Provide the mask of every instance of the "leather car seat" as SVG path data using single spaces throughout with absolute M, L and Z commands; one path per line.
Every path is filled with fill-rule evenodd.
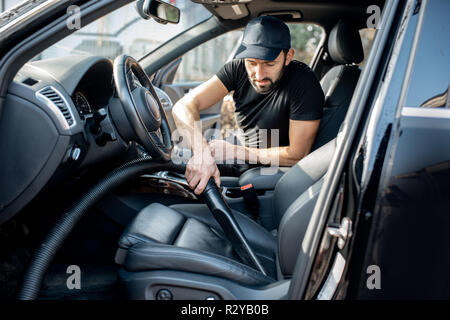
M 273 199 L 273 212 L 277 222 L 277 233 L 269 232 L 247 216 L 233 209 L 233 213 L 247 240 L 266 271 L 266 276 L 239 259 L 219 224 L 204 204 L 179 204 L 168 207 L 157 203 L 151 204 L 140 211 L 121 236 L 115 260 L 121 267 L 119 274 L 129 297 L 148 298 L 158 298 L 155 292 L 149 294 L 148 289 L 154 286 L 160 293 L 161 288 L 169 287 L 178 292 L 175 298 L 186 299 L 200 296 L 197 291 L 214 292 L 220 284 L 227 290 L 234 288 L 260 288 L 291 277 L 298 258 L 302 253 L 301 246 L 326 173 L 336 148 L 338 130 L 343 120 L 360 72 L 358 67 L 348 65 L 362 60 L 362 45 L 358 34 L 348 29 L 345 23 L 339 22 L 330 34 L 329 47 L 330 54 L 334 61 L 342 64 L 329 70 L 321 82 L 326 94 L 325 112 L 320 131 L 315 144 L 315 150 L 292 167 L 280 178 L 275 187 Z M 244 295 L 239 298 L 249 298 Z
M 328 49 L 329 57 L 333 60 L 335 64 L 321 79 L 320 83 L 325 96 L 323 117 L 319 126 L 318 132 L 311 150 L 314 151 L 326 143 L 335 138 L 347 112 L 352 97 L 361 72 L 361 70 L 357 64 L 364 60 L 364 53 L 359 32 L 348 23 L 341 20 L 332 28 L 328 40 Z
M 179 204 L 168 207 L 157 203 L 151 204 L 140 211 L 121 236 L 115 260 L 122 268 L 120 274 L 123 282 L 127 284 L 126 278 L 133 274 L 139 274 L 139 279 L 145 282 L 146 277 L 151 278 L 154 273 L 162 270 L 169 271 L 169 275 L 188 277 L 193 274 L 204 276 L 203 282 L 215 283 L 218 278 L 240 286 L 264 286 L 292 276 L 297 257 L 301 250 L 301 245 L 326 172 L 336 147 L 336 138 L 306 157 L 286 172 L 277 184 L 273 201 L 274 214 L 279 218 L 278 230 L 277 234 L 271 233 L 244 214 L 233 210 L 235 218 L 267 274 L 265 275 L 249 266 L 237 256 L 222 229 L 205 204 Z M 128 288 L 128 292 L 134 291 Z

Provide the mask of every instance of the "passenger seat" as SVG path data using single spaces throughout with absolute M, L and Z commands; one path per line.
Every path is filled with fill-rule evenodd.
M 335 66 L 330 69 L 322 78 L 320 82 L 325 95 L 324 114 L 320 124 L 316 138 L 311 150 L 313 151 L 319 148 L 336 137 L 340 127 L 344 119 L 356 86 L 361 70 L 357 64 L 364 60 L 364 54 L 360 35 L 357 29 L 353 27 L 348 23 L 341 20 L 333 27 L 328 39 L 328 52 L 331 59 L 335 62 Z

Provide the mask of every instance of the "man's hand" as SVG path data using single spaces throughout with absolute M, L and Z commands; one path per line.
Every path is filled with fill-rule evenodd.
M 209 146 L 211 150 L 212 156 L 216 159 L 214 160 L 219 161 L 232 160 L 237 158 L 238 148 L 239 147 L 235 145 L 228 142 L 224 140 L 216 140 L 216 139 L 209 142 Z
M 205 146 L 203 152 L 199 152 L 193 155 L 188 162 L 186 167 L 185 176 L 190 187 L 196 195 L 200 195 L 202 193 L 206 186 L 210 177 L 213 177 L 218 187 L 220 187 L 220 173 L 209 148 Z
M 228 90 L 217 76 L 213 76 L 212 78 L 194 89 L 177 102 L 174 106 L 172 110 L 174 120 L 178 129 L 187 131 L 188 133 L 185 137 L 188 141 L 192 149 L 194 155 L 188 162 L 186 169 L 185 176 L 190 187 L 194 190 L 195 194 L 200 195 L 206 186 L 210 177 L 214 178 L 217 185 L 220 187 L 220 176 L 219 171 L 206 141 L 203 137 L 200 123 L 200 112 L 209 108 L 214 105 L 222 99 L 228 94 Z

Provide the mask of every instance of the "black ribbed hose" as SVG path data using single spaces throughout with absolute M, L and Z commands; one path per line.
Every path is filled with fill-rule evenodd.
M 33 300 L 37 298 L 41 287 L 42 282 L 49 266 L 62 244 L 78 222 L 91 206 L 97 202 L 105 195 L 129 179 L 133 178 L 145 173 L 151 173 L 165 170 L 176 171 L 184 174 L 185 169 L 185 165 L 176 165 L 172 163 L 160 163 L 156 162 L 150 158 L 141 158 L 127 163 L 116 169 L 108 175 L 88 191 L 71 209 L 64 213 L 35 252 L 27 269 L 24 275 L 21 287 L 18 294 L 18 300 Z
M 227 238 L 231 243 L 233 248 L 243 262 L 251 266 L 263 274 L 268 275 L 250 245 L 239 225 L 235 219 L 232 211 L 226 201 L 225 201 L 221 192 L 217 186 L 213 178 L 210 178 L 204 190 L 203 195 L 206 203 L 212 214 L 222 228 L 225 233 Z

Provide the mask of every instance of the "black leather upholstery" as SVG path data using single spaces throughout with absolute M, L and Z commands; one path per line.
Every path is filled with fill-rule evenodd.
M 254 189 L 259 190 L 273 190 L 279 180 L 285 173 L 289 169 L 288 167 L 270 168 L 261 167 L 258 167 L 247 170 L 239 177 L 239 186 L 244 186 L 252 183 Z M 271 170 L 273 169 L 273 171 L 268 171 L 268 173 L 265 173 L 264 170 Z
M 206 274 L 214 274 L 243 284 L 268 283 L 276 279 L 276 254 L 277 246 L 276 239 L 266 230 L 239 212 L 233 212 L 236 219 L 244 233 L 248 235 L 247 239 L 267 272 L 268 277 L 242 263 L 234 252 L 231 245 L 207 207 L 203 205 L 177 205 L 171 208 L 155 203 L 148 206 L 141 211 L 125 231 L 119 241 L 119 247 L 127 252 L 124 261 L 115 261 L 121 264 L 129 271 L 136 271 L 160 269 L 166 269 Z
M 357 66 L 341 66 L 332 67 L 321 80 L 321 85 L 325 95 L 324 111 L 314 143 L 311 149 L 313 151 L 319 148 L 334 138 L 335 138 L 343 121 L 344 120 L 360 75 L 360 68 Z
M 282 274 L 286 277 L 290 277 L 293 273 L 298 256 L 300 252 L 303 240 L 306 234 L 306 231 L 324 179 L 322 178 L 316 182 L 298 197 L 289 207 L 282 218 L 278 231 L 279 238 L 278 242 L 279 250 L 279 262 Z
M 299 250 L 322 183 L 320 179 L 324 176 L 335 149 L 336 139 L 335 139 L 303 159 L 282 177 L 275 188 L 274 203 L 274 211 L 280 221 L 278 232 L 279 239 L 251 219 L 237 211 L 233 210 L 234 217 L 268 275 L 268 277 L 241 262 L 233 250 L 232 245 L 205 204 L 180 204 L 169 207 L 156 203 L 149 205 L 140 212 L 124 232 L 119 241 L 119 253 L 125 254 L 117 262 L 130 272 L 157 270 L 173 270 L 204 274 L 214 275 L 246 285 L 263 285 L 277 280 L 277 252 L 280 269 L 284 276 L 291 276 Z
M 361 72 L 359 66 L 351 64 L 358 64 L 363 60 L 364 54 L 361 39 L 358 31 L 349 24 L 340 20 L 337 25 L 331 31 L 328 41 L 328 50 L 331 58 L 337 65 L 330 69 L 322 78 L 320 82 L 323 91 L 325 95 L 324 112 L 315 141 L 312 147 L 311 151 L 316 150 L 334 138 L 335 138 L 344 119 L 351 101 L 353 94 Z
M 304 193 L 325 174 L 330 163 L 336 147 L 336 139 L 334 139 L 328 143 L 301 160 L 284 174 L 278 182 L 275 188 L 273 202 L 273 208 L 274 216 L 278 225 L 289 208 L 297 198 L 298 198 Z
M 216 276 L 234 281 L 238 283 L 250 285 L 264 285 L 275 281 L 273 279 L 266 276 L 252 268 L 223 256 L 202 251 L 170 245 L 154 244 L 150 245 L 143 243 L 131 247 L 128 252 L 124 267 L 129 271 L 168 270 L 184 271 L 203 274 Z
M 361 39 L 358 30 L 348 23 L 340 20 L 332 30 L 331 30 L 328 41 L 328 51 L 332 60 L 340 64 L 349 64 L 353 63 L 357 64 L 361 62 L 364 58 L 364 54 Z
M 257 254 L 263 261 L 269 259 L 273 261 L 274 257 L 273 255 L 277 249 L 277 240 L 272 234 L 247 216 L 236 210 L 232 210 L 235 218 L 250 244 Z M 217 230 L 221 230 L 220 226 L 214 218 L 206 205 L 202 204 L 178 204 L 170 206 L 173 209 L 182 212 L 185 216 L 194 218 L 202 222 L 211 226 Z

